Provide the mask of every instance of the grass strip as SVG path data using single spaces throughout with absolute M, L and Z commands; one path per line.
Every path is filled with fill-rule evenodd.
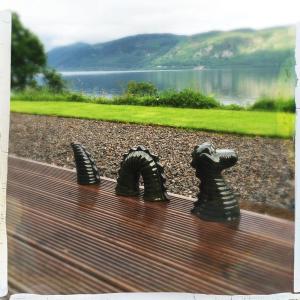
M 277 112 L 247 111 L 241 111 L 210 109 L 193 109 L 181 108 L 159 107 L 152 107 L 125 105 L 118 105 L 100 104 L 69 102 L 61 102 L 49 101 L 45 102 L 39 101 L 11 101 L 11 111 L 13 112 L 42 115 L 88 119 L 143 124 L 159 125 L 190 129 L 247 135 L 287 138 L 294 136 L 295 118 L 295 114 L 291 113 Z

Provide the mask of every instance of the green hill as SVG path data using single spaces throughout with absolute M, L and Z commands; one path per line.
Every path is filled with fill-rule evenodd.
M 285 65 L 293 64 L 295 43 L 295 27 L 277 27 L 260 30 L 244 29 L 229 31 L 215 31 L 188 36 L 182 36 L 170 34 L 147 34 L 132 36 L 104 43 L 91 45 L 84 43 L 79 43 L 68 46 L 53 49 L 48 54 L 48 61 L 49 65 L 60 70 L 123 70 L 151 68 L 155 69 L 178 68 L 214 67 L 235 66 L 259 66 L 263 67 L 272 66 L 278 67 Z

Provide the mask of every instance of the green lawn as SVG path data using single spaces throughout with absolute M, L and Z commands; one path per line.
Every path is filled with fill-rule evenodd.
M 295 115 L 291 113 L 273 112 L 242 111 L 238 111 L 207 109 L 189 109 L 162 107 L 153 107 L 122 105 L 115 105 L 67 102 L 11 101 L 11 111 L 23 113 L 43 115 L 52 115 L 64 117 L 71 117 L 89 119 L 115 121 L 133 123 L 152 124 L 219 132 L 235 133 L 249 135 L 255 135 L 286 138 L 291 137 L 294 133 L 294 129 Z

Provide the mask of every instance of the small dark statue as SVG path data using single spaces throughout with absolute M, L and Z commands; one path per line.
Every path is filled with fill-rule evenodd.
M 151 154 L 147 149 L 142 146 L 130 148 L 128 153 L 124 154 L 120 169 L 118 175 L 116 190 L 117 195 L 128 196 L 137 196 L 140 194 L 139 185 L 139 178 L 142 177 L 144 182 L 144 188 L 143 199 L 146 201 L 164 201 L 168 200 L 168 196 L 165 184 L 166 180 L 163 166 L 159 162 L 158 156 Z
M 237 220 L 240 215 L 239 205 L 232 190 L 228 186 L 221 174 L 223 170 L 231 167 L 236 164 L 238 158 L 236 154 L 233 150 L 223 149 L 217 149 L 210 143 L 207 142 L 197 146 L 192 153 L 192 159 L 191 166 L 196 169 L 196 175 L 200 180 L 200 192 L 198 195 L 198 201 L 195 202 L 192 212 L 201 218 L 208 221 L 224 222 Z
M 74 157 L 77 173 L 77 180 L 78 184 L 85 185 L 91 185 L 100 183 L 100 174 L 95 162 L 95 161 L 92 157 L 92 155 L 88 152 L 84 146 L 79 143 L 74 142 L 70 144 L 72 148 L 74 153 Z

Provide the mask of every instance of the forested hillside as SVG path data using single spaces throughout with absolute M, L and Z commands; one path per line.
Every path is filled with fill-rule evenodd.
M 244 29 L 229 31 L 215 31 L 188 36 L 182 36 L 170 34 L 146 34 L 128 37 L 104 43 L 94 44 L 78 43 L 63 47 L 55 48 L 48 53 L 48 61 L 49 65 L 60 70 L 123 70 L 153 68 L 151 69 L 191 68 L 237 66 L 273 66 L 292 65 L 294 60 L 295 34 L 295 27 L 277 27 L 260 30 Z

